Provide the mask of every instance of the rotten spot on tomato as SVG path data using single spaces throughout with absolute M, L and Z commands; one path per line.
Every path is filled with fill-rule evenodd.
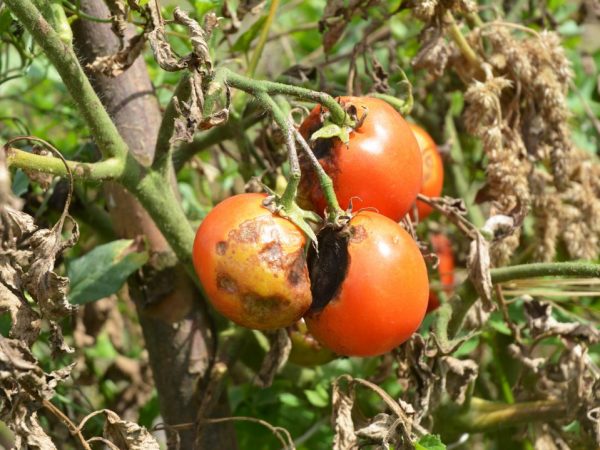
M 350 234 L 341 230 L 337 230 L 330 227 L 326 227 L 317 235 L 319 252 L 317 253 L 312 246 L 309 250 L 307 260 L 311 285 L 312 302 L 310 312 L 317 312 L 321 310 L 337 295 L 346 275 L 349 264 L 348 244 L 350 238 Z
M 303 251 L 299 251 L 296 255 L 290 255 L 291 258 L 293 258 L 291 264 L 288 265 L 288 269 L 287 278 L 288 282 L 294 287 L 306 281 L 305 275 L 306 269 L 306 261 L 304 257 Z
M 281 244 L 277 241 L 270 241 L 263 246 L 259 253 L 259 259 L 264 262 L 270 267 L 275 270 L 281 269 L 283 263 L 282 259 L 283 257 L 283 253 Z
M 238 291 L 238 287 L 233 279 L 227 275 L 220 272 L 217 276 L 216 284 L 218 289 L 219 289 L 232 294 Z
M 286 298 L 278 296 L 261 296 L 255 293 L 252 292 L 243 294 L 242 299 L 242 305 L 245 313 L 260 321 L 268 318 L 279 311 L 284 310 L 289 306 L 290 300 Z
M 219 241 L 216 245 L 216 253 L 221 256 L 222 256 L 226 253 L 227 247 L 227 242 L 223 241 Z

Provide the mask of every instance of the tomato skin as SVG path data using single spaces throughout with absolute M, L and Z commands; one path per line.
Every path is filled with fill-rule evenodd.
M 373 356 L 386 353 L 410 338 L 422 322 L 427 307 L 429 286 L 426 265 L 418 247 L 409 234 L 391 219 L 370 211 L 361 211 L 349 221 L 351 236 L 348 248 L 349 263 L 345 279 L 330 302 L 321 311 L 309 312 L 305 317 L 308 329 L 322 344 L 338 354 L 350 356 Z
M 408 124 L 396 110 L 383 100 L 366 97 L 342 97 L 338 100 L 344 105 L 354 105 L 358 111 L 358 118 L 362 117 L 365 110 L 367 114 L 362 125 L 350 133 L 350 140 L 347 146 L 336 137 L 330 141 L 331 147 L 324 152 L 319 151 L 318 144 L 315 153 L 324 169 L 332 179 L 335 191 L 341 207 L 347 209 L 351 203 L 354 211 L 369 207 L 375 208 L 379 213 L 398 221 L 406 214 L 414 202 L 422 183 L 422 159 L 416 139 Z M 322 214 L 327 206 L 316 177 L 307 160 L 303 159 L 303 176 L 300 189 L 302 193 L 312 204 L 317 213 Z M 302 124 L 299 131 L 307 140 L 320 126 L 321 106 L 316 106 Z
M 422 153 L 423 163 L 423 182 L 420 193 L 429 197 L 439 197 L 442 192 L 444 176 L 444 171 L 443 162 L 437 146 L 431 136 L 421 127 L 413 123 L 408 123 L 417 140 L 420 149 Z M 416 203 L 418 211 L 419 219 L 422 220 L 431 214 L 433 208 L 417 199 Z
M 210 301 L 219 312 L 236 323 L 245 327 L 264 330 L 285 327 L 295 323 L 311 305 L 310 283 L 304 253 L 305 237 L 302 231 L 289 221 L 272 213 L 262 205 L 265 194 L 241 194 L 226 199 L 211 210 L 198 229 L 193 248 L 193 264 Z
M 443 234 L 436 233 L 431 235 L 430 238 L 433 249 L 438 257 L 438 272 L 442 288 L 448 297 L 452 294 L 454 285 L 454 271 L 455 265 L 454 256 L 451 243 L 447 236 Z M 436 309 L 440 306 L 440 301 L 434 291 L 430 291 L 429 301 L 427 311 L 428 313 Z

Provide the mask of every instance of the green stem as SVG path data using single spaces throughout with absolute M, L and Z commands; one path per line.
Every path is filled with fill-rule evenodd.
M 191 261 L 191 251 L 193 247 L 194 232 L 177 199 L 171 185 L 162 174 L 156 171 L 151 171 L 140 180 L 129 182 L 125 179 L 124 186 L 132 192 L 148 212 L 170 245 L 179 260 L 183 263 L 190 274 L 195 280 L 195 273 Z
M 290 167 L 290 176 L 285 190 L 281 198 L 281 203 L 286 211 L 290 211 L 293 206 L 296 197 L 298 186 L 300 181 L 301 173 L 294 137 L 294 128 L 281 109 L 271 97 L 267 93 L 259 92 L 254 94 L 257 99 L 265 109 L 271 113 L 274 120 L 284 134 L 285 141 L 288 152 L 288 156 Z
M 175 98 L 180 102 L 187 100 L 191 93 L 191 88 L 189 80 L 189 76 L 187 73 L 182 76 L 172 97 L 164 113 L 159 130 L 155 150 L 153 167 L 157 169 L 164 166 L 166 161 L 171 158 L 171 145 L 170 140 L 173 135 L 175 122 L 177 118 L 177 112 L 175 106 Z
M 5 0 L 5 3 L 14 14 L 30 33 L 59 73 L 73 99 L 91 130 L 100 149 L 105 156 L 114 156 L 122 160 L 128 157 L 128 148 L 118 132 L 83 71 L 73 50 L 61 40 L 58 34 L 43 17 L 39 11 L 30 0 Z
M 294 133 L 297 141 L 300 143 L 301 147 L 311 163 L 312 166 L 316 173 L 326 201 L 328 212 L 328 221 L 332 223 L 336 223 L 338 215 L 344 212 L 339 205 L 332 181 L 321 165 L 306 141 L 299 131 L 294 129 Z
M 267 18 L 261 30 L 261 33 L 255 48 L 248 68 L 247 73 L 249 77 L 253 77 L 256 71 L 257 66 L 268 38 L 269 33 L 271 25 L 274 19 L 280 0 L 272 0 Z
M 565 277 L 574 277 L 591 278 L 600 277 L 600 264 L 575 262 L 555 262 L 553 263 L 538 263 L 518 265 L 500 268 L 491 269 L 491 277 L 493 283 L 503 283 L 513 280 L 531 278 L 544 276 Z M 452 303 L 453 312 L 448 327 L 448 335 L 451 339 L 458 333 L 468 311 L 478 298 L 475 290 L 472 284 L 467 280 L 460 288 L 453 298 Z
M 7 149 L 7 162 L 8 166 L 25 170 L 36 170 L 58 176 L 64 177 L 68 176 L 67 170 L 64 164 L 60 159 L 47 156 L 38 155 L 14 148 Z M 94 163 L 87 163 L 72 161 L 66 161 L 75 179 L 94 181 L 101 181 L 111 179 L 118 179 L 123 172 L 124 166 L 117 158 L 110 158 L 106 160 Z
M 446 422 L 444 427 L 453 428 L 452 432 L 484 432 L 510 426 L 521 425 L 532 422 L 539 421 L 547 422 L 568 417 L 568 409 L 567 404 L 563 399 L 534 401 L 509 404 L 492 402 L 478 398 L 472 398 L 469 410 L 459 410 L 455 404 L 440 409 L 439 414 Z
M 458 47 L 462 54 L 469 63 L 471 65 L 476 68 L 481 68 L 481 62 L 479 58 L 475 52 L 469 44 L 466 39 L 463 35 L 454 18 L 450 12 L 447 12 L 445 18 L 449 25 L 448 29 L 450 36 L 455 43 Z
M 295 97 L 307 101 L 319 103 L 329 110 L 333 122 L 341 126 L 348 125 L 349 118 L 340 104 L 332 97 L 328 94 L 300 87 L 264 80 L 254 80 L 238 74 L 226 68 L 219 68 L 214 78 L 221 79 L 230 86 L 251 94 L 255 96 L 259 93 L 263 93 L 271 95 L 285 95 Z
M 547 276 L 576 277 L 589 278 L 600 277 L 600 264 L 576 262 L 554 262 L 552 263 L 537 263 L 518 265 L 492 269 L 491 274 L 493 283 L 502 283 L 513 280 L 538 277 Z

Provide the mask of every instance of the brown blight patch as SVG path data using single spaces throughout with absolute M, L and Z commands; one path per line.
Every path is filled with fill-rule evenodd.
M 268 296 L 262 296 L 253 292 L 247 292 L 242 295 L 242 306 L 245 314 L 252 318 L 256 321 L 262 323 L 268 323 L 269 320 L 276 316 L 279 312 L 288 308 L 290 304 L 290 300 L 284 297 L 276 295 Z

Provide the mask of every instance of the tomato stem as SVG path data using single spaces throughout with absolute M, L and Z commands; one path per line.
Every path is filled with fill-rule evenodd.
M 308 158 L 312 166 L 316 173 L 326 201 L 328 214 L 327 221 L 331 223 L 336 223 L 339 216 L 343 211 L 339 205 L 334 189 L 332 180 L 323 168 L 306 141 L 298 130 L 294 130 L 295 138 L 300 144 L 300 146 Z
M 325 93 L 311 90 L 306 88 L 275 82 L 264 80 L 255 80 L 236 73 L 227 68 L 219 68 L 215 77 L 221 79 L 230 86 L 248 93 L 256 97 L 257 94 L 262 93 L 273 95 L 286 95 L 308 101 L 319 103 L 329 110 L 331 117 L 331 121 L 340 126 L 349 126 L 353 125 L 351 120 L 342 107 L 333 97 Z

